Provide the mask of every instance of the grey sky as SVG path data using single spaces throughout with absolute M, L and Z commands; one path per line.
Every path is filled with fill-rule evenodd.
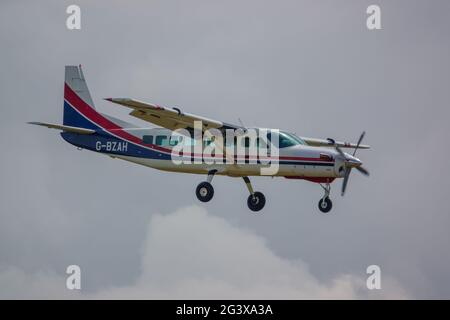
M 187 286 L 220 297 L 240 292 L 251 296 L 253 292 L 278 292 L 280 297 L 328 297 L 376 297 L 450 298 L 449 270 L 450 214 L 446 199 L 450 185 L 448 163 L 450 79 L 450 1 L 421 1 L 127 1 L 75 1 L 82 9 L 82 31 L 70 31 L 65 28 L 66 8 L 73 1 L 2 1 L 0 5 L 0 83 L 2 103 L 0 122 L 1 159 L 0 206 L 0 297 L 130 297 L 199 297 L 183 289 Z M 139 123 L 120 108 L 100 99 L 106 97 L 132 97 L 169 106 L 178 106 L 189 112 L 237 124 L 240 117 L 246 125 L 286 129 L 304 136 L 356 140 L 363 129 L 367 131 L 365 141 L 373 149 L 357 153 L 371 172 L 370 179 L 353 172 L 345 198 L 339 197 L 340 180 L 332 185 L 333 214 L 321 215 L 316 207 L 323 190 L 316 184 L 279 178 L 252 178 L 255 189 L 265 192 L 268 204 L 261 215 L 251 214 L 246 206 L 247 191 L 241 179 L 218 177 L 214 179 L 215 197 L 209 204 L 199 204 L 193 193 L 202 176 L 165 173 L 77 149 L 64 142 L 56 132 L 24 124 L 28 121 L 62 122 L 63 65 L 81 63 L 98 110 Z M 260 261 L 267 276 L 254 276 L 247 287 L 236 291 L 236 284 L 246 278 L 230 267 L 218 270 L 205 232 L 204 243 L 194 236 L 199 224 L 212 229 L 216 251 L 223 251 L 229 266 L 243 264 L 243 274 L 258 266 L 252 262 Z M 383 291 L 369 294 L 361 286 L 367 265 L 378 264 L 383 272 Z M 83 286 L 81 294 L 65 291 L 65 267 L 70 264 L 81 265 Z M 368 31 L 365 24 L 367 5 L 377 3 L 382 7 L 382 31 Z M 185 243 L 198 248 L 196 259 L 206 265 L 203 274 L 213 282 L 203 282 L 181 244 Z M 147 276 L 152 273 L 180 280 L 158 285 Z M 250 252 L 233 252 L 235 235 Z M 186 272 L 170 267 L 162 262 L 186 266 Z M 276 276 L 285 271 L 290 282 L 284 283 Z M 187 225 L 178 231 L 177 220 Z

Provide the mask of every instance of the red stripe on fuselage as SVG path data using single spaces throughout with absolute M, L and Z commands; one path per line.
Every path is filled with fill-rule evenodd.
M 295 176 L 285 176 L 285 178 L 290 179 L 297 179 L 306 180 L 311 182 L 320 183 L 332 183 L 335 179 L 335 177 L 313 177 Z
M 67 83 L 65 83 L 64 92 L 64 98 L 80 113 L 106 131 L 121 138 L 134 143 L 143 147 L 167 153 L 172 153 L 172 149 L 163 148 L 156 145 L 144 144 L 141 139 L 127 132 L 121 127 L 111 121 L 100 114 L 77 95 L 70 87 Z M 284 156 L 280 156 L 279 159 L 284 160 L 311 161 L 316 161 L 328 163 L 333 161 L 323 161 L 323 159 L 317 158 L 300 157 Z M 187 156 L 202 157 L 202 154 L 197 154 L 187 153 L 182 156 Z M 269 157 L 256 157 L 257 159 L 264 160 L 273 160 Z M 235 155 L 235 158 L 244 158 L 244 156 L 239 156 Z
M 141 141 L 141 139 L 135 136 L 128 133 L 121 127 L 104 117 L 96 111 L 83 100 L 65 83 L 64 96 L 67 101 L 78 111 L 91 121 L 93 122 L 106 131 L 107 131 L 124 139 L 145 147 Z M 165 152 L 171 153 L 171 149 L 161 148 L 156 146 L 150 148 Z

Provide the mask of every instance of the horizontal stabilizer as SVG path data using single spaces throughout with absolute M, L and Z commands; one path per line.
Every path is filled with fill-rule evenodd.
M 30 124 L 42 126 L 55 129 L 62 130 L 67 132 L 71 132 L 81 134 L 91 134 L 95 133 L 95 130 L 77 127 L 70 126 L 64 125 L 54 124 L 39 122 L 27 122 Z

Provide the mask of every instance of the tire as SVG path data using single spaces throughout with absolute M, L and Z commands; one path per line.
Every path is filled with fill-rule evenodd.
M 249 195 L 247 202 L 249 209 L 255 212 L 260 211 L 265 205 L 266 199 L 265 201 L 265 196 L 260 192 L 255 192 L 253 195 Z
M 329 198 L 329 197 L 324 198 L 326 199 L 320 199 L 318 205 L 320 211 L 324 213 L 328 213 L 332 208 L 332 202 Z
M 196 195 L 198 199 L 199 200 L 203 202 L 207 202 L 211 200 L 213 197 L 214 193 L 214 189 L 213 187 L 210 183 L 205 181 L 206 182 L 202 182 L 197 186 L 196 191 Z

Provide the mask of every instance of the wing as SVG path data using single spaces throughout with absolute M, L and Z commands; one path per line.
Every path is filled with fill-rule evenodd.
M 152 104 L 143 102 L 137 100 L 125 98 L 107 98 L 106 100 L 132 109 L 130 115 L 140 119 L 171 130 L 182 129 L 194 129 L 194 121 L 202 121 L 203 130 L 214 128 L 221 130 L 228 129 L 237 129 L 242 127 L 203 117 L 183 112 L 177 108 L 167 108 Z
M 357 144 L 353 143 L 346 142 L 336 141 L 330 138 L 324 139 L 302 137 L 301 137 L 299 137 L 303 140 L 309 145 L 313 146 L 317 146 L 332 147 L 337 146 L 343 148 L 356 148 Z M 368 149 L 371 147 L 368 145 L 359 145 L 358 149 Z
M 28 124 L 30 124 L 42 126 L 49 128 L 75 133 L 82 134 L 94 134 L 95 130 L 77 127 L 63 125 L 47 123 L 39 122 L 28 122 Z

